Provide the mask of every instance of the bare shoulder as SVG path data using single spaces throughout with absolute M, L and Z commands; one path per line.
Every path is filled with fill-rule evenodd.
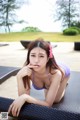
M 56 69 L 57 70 L 51 70 L 51 80 L 56 79 L 58 80 L 59 78 L 61 81 L 62 75 L 62 74 L 60 70 Z
M 61 71 L 57 69 L 51 69 L 51 74 L 52 76 L 57 75 L 62 75 Z

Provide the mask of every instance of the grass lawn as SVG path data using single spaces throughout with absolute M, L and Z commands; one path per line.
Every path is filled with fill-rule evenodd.
M 53 42 L 71 42 L 80 41 L 80 35 L 72 36 L 66 36 L 61 33 L 49 32 L 14 32 L 10 33 L 0 33 L 0 42 L 11 42 L 15 41 L 13 42 L 17 41 L 15 42 L 22 40 L 34 40 L 40 37 L 41 37 L 45 40 L 47 40 Z

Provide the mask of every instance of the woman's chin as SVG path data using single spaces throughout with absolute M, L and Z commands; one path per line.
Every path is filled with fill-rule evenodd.
M 36 67 L 35 69 L 34 67 L 34 71 L 40 71 L 40 67 Z

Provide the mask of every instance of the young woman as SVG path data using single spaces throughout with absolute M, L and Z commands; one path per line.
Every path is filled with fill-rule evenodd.
M 11 104 L 8 112 L 12 112 L 13 116 L 18 116 L 21 108 L 25 102 L 51 107 L 54 103 L 58 103 L 62 98 L 64 95 L 66 86 L 69 79 L 70 74 L 70 70 L 66 65 L 59 63 L 56 62 L 53 54 L 52 51 L 51 45 L 47 42 L 42 39 L 38 39 L 30 43 L 28 50 L 27 57 L 26 61 L 23 68 L 19 71 L 17 75 L 18 91 L 19 97 Z M 31 86 L 30 81 L 32 81 L 32 84 L 35 89 L 39 90 L 44 89 L 45 95 L 45 100 L 43 100 L 43 101 L 30 96 L 30 90 Z

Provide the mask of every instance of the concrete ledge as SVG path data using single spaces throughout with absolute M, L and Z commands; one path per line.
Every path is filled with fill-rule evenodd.
M 29 40 L 22 40 L 20 41 L 22 45 L 25 49 L 27 49 L 29 44 L 31 41 Z
M 74 42 L 74 50 L 80 51 L 80 42 Z

